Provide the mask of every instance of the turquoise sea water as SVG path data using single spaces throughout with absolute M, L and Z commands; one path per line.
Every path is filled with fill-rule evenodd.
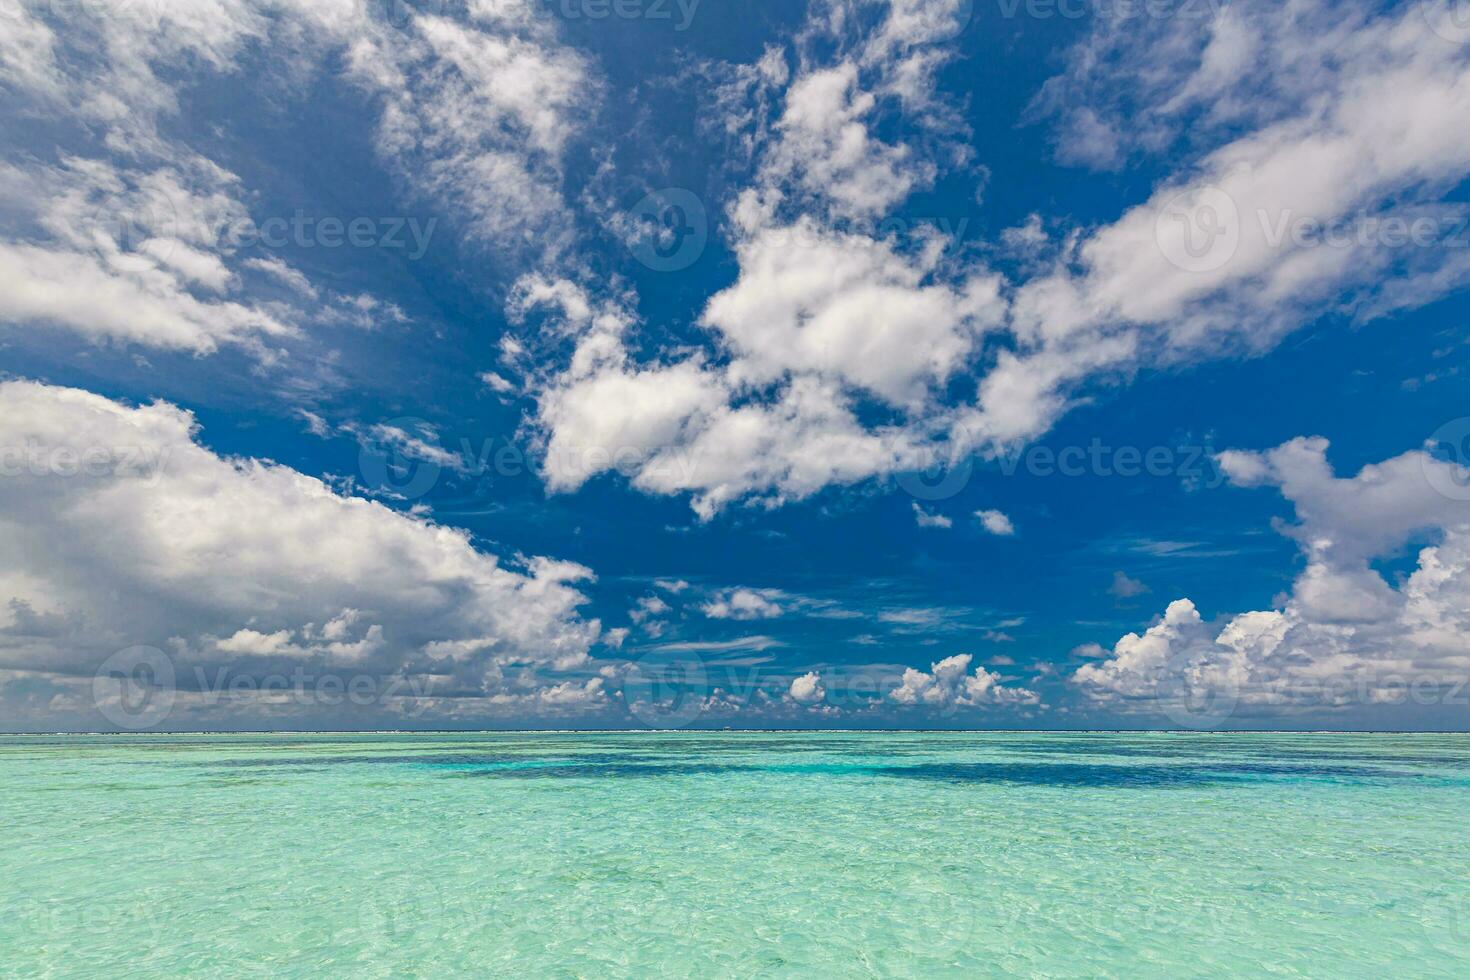
M 0 976 L 922 976 L 932 975 L 1149 976 L 1467 976 L 1470 963 L 1470 735 L 744 734 L 0 737 Z

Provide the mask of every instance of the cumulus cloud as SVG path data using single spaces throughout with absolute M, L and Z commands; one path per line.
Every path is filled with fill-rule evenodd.
M 1150 592 L 1151 590 L 1146 584 L 1139 580 L 1131 577 L 1119 569 L 1114 574 L 1112 583 L 1109 588 L 1109 593 L 1116 598 L 1122 599 L 1133 598 Z
M 1040 703 L 1039 695 L 1027 688 L 1003 686 L 1000 676 L 979 666 L 969 673 L 972 655 L 958 654 L 932 664 L 928 674 L 910 667 L 903 672 L 900 685 L 888 694 L 889 699 L 900 705 L 940 708 L 972 707 L 982 705 L 1031 705 Z
M 216 224 L 245 220 L 245 211 L 236 199 L 235 177 L 196 157 L 146 170 L 123 169 L 104 160 L 67 158 L 58 167 L 33 164 L 25 170 L 0 164 L 0 185 L 8 185 L 9 193 L 0 196 L 0 232 L 7 224 L 11 241 L 0 236 L 0 272 L 11 285 L 0 296 L 0 319 L 65 328 L 94 340 L 113 340 L 208 354 L 225 343 L 256 344 L 293 335 L 298 327 L 267 306 L 234 299 L 241 283 L 225 264 Z
M 777 618 L 785 612 L 780 602 L 784 595 L 781 591 L 772 589 L 735 588 L 724 592 L 702 607 L 703 614 L 714 619 L 752 620 Z
M 800 704 L 807 705 L 814 704 L 822 701 L 827 694 L 820 675 L 817 671 L 812 671 L 794 679 L 791 683 L 788 693 L 790 699 Z
M 542 699 L 540 675 L 585 667 L 601 627 L 576 611 L 585 600 L 575 584 L 592 578 L 583 566 L 541 558 L 518 559 L 512 567 L 474 547 L 467 533 L 395 512 L 373 501 L 338 494 L 319 480 L 267 461 L 221 457 L 200 444 L 197 424 L 188 412 L 163 402 L 133 408 L 84 391 L 27 382 L 0 383 L 0 446 L 6 447 L 0 491 L 0 526 L 7 541 L 0 572 L 10 607 L 0 614 L 0 665 L 7 680 L 41 676 L 60 695 L 85 690 L 99 664 L 119 649 L 141 644 L 165 651 L 177 666 L 181 688 L 193 669 L 225 668 L 255 678 L 288 665 L 414 679 L 428 709 L 466 713 Z
M 635 624 L 644 624 L 666 615 L 672 611 L 671 606 L 658 595 L 649 595 L 640 598 L 628 615 Z
M 555 447 L 600 447 L 596 466 L 552 470 L 552 486 L 571 491 L 598 473 L 619 470 L 646 493 L 687 494 L 701 518 L 741 499 L 773 504 L 806 498 L 821 489 L 927 467 L 935 460 L 999 454 L 1046 432 L 1093 385 L 1150 368 L 1267 349 L 1304 322 L 1351 308 L 1361 320 L 1427 301 L 1470 280 L 1470 262 L 1447 248 L 1391 248 L 1374 232 L 1387 219 L 1445 218 L 1458 212 L 1441 198 L 1470 172 L 1470 152 L 1450 135 L 1470 104 L 1470 46 L 1448 42 L 1418 7 L 1373 14 L 1330 2 L 1233 4 L 1200 18 L 1102 18 L 1037 105 L 1036 118 L 1058 124 L 1074 159 L 1103 166 L 1168 149 L 1179 163 L 1141 202 L 1099 226 L 1079 227 L 1037 215 L 1005 241 L 1026 254 L 1017 282 L 952 254 L 954 236 L 932 227 L 872 225 L 961 158 L 941 134 L 954 132 L 955 115 L 933 83 L 962 4 L 933 0 L 864 5 L 835 0 L 817 5 L 796 39 L 796 66 L 767 52 L 718 97 L 733 127 L 746 136 L 754 169 L 726 205 L 738 277 L 709 300 L 699 319 L 707 344 L 643 360 L 629 354 L 622 335 L 593 330 L 578 344 L 573 366 L 544 385 L 539 423 Z M 1344 231 L 1344 247 L 1300 240 L 1302 223 Z M 1136 111 L 1146 122 L 1132 131 L 1121 121 Z M 1106 92 L 1123 92 L 1123 103 L 1103 103 Z M 1238 70 L 1264 60 L 1269 73 Z M 616 466 L 608 454 L 634 446 Z
M 1470 107 L 1470 60 L 1465 45 L 1447 43 L 1416 5 L 1379 15 L 1320 1 L 1298 5 L 1233 4 L 1213 19 L 1154 18 L 1141 25 L 1101 17 L 1097 38 L 1081 47 L 1055 92 L 1070 99 L 1084 86 L 1072 83 L 1096 71 L 1111 91 L 1123 91 L 1154 109 L 1163 129 L 1154 148 L 1175 148 L 1168 135 L 1197 117 L 1186 110 L 1203 102 L 1224 115 L 1192 133 L 1211 148 L 1117 220 L 1081 237 L 1054 271 L 1021 284 L 1015 294 L 1010 326 L 1021 345 L 1016 359 L 1003 358 L 983 381 L 979 411 L 966 421 L 967 430 L 981 437 L 1031 438 L 1051 425 L 1078 384 L 1103 372 L 1267 348 L 1300 324 L 1338 308 L 1362 305 L 1364 317 L 1385 314 L 1398 302 L 1425 302 L 1427 295 L 1396 300 L 1383 283 L 1405 277 L 1439 293 L 1464 283 L 1470 270 L 1452 249 L 1391 247 L 1383 222 L 1442 213 L 1434 204 L 1470 170 L 1470 152 L 1442 137 L 1446 123 Z M 1336 229 L 1332 242 L 1297 234 L 1303 226 Z M 1242 59 L 1273 66 L 1273 72 L 1234 71 Z M 1119 65 L 1150 66 L 1136 78 L 1111 74 Z
M 947 529 L 952 527 L 953 523 L 952 519 L 942 514 L 929 512 L 916 501 L 912 503 L 912 507 L 917 525 L 922 528 L 936 528 Z
M 989 509 L 976 512 L 975 516 L 979 519 L 982 527 L 987 533 L 998 536 L 1013 536 L 1015 532 L 1014 524 L 1008 516 L 999 510 Z
M 1191 600 L 1177 599 L 1145 633 L 1125 635 L 1101 661 L 1080 667 L 1072 678 L 1096 700 L 1154 710 L 1164 705 L 1227 697 L 1258 711 L 1305 705 L 1322 708 L 1393 704 L 1410 685 L 1429 698 L 1470 682 L 1470 535 L 1463 490 L 1467 474 L 1456 465 L 1418 450 L 1368 467 L 1348 479 L 1333 475 L 1324 439 L 1296 439 L 1266 453 L 1228 452 L 1219 457 L 1223 469 L 1237 486 L 1275 486 L 1295 507 L 1299 523 L 1282 528 L 1300 547 L 1306 564 L 1280 608 L 1229 615 L 1217 624 L 1204 620 Z M 1373 565 L 1418 538 L 1436 542 L 1419 550 L 1415 569 L 1395 587 Z
M 573 490 L 598 473 L 618 469 L 647 493 L 690 493 L 695 511 L 706 519 L 733 501 L 755 496 L 773 502 L 801 499 L 827 487 L 924 466 L 934 424 L 928 420 L 945 385 L 977 352 L 980 338 L 997 326 L 1004 312 L 1000 278 L 985 268 L 956 269 L 946 261 L 947 235 L 930 226 L 882 235 L 868 223 L 932 180 L 938 169 L 927 153 L 875 136 L 879 123 L 906 109 L 928 127 L 945 114 L 933 96 L 933 73 L 950 53 L 938 43 L 952 34 L 962 6 L 953 0 L 906 1 L 880 7 L 878 27 L 866 37 L 854 37 L 849 25 L 872 11 L 845 0 L 815 4 L 797 44 L 804 50 L 796 73 L 768 50 L 750 71 L 736 71 L 719 96 L 736 129 L 768 114 L 734 104 L 749 96 L 763 105 L 779 91 L 779 107 L 748 143 L 756 164 L 748 186 L 728 206 L 739 270 L 737 281 L 711 298 L 698 321 L 716 350 L 640 362 L 628 355 L 625 323 L 610 328 L 583 320 L 570 366 L 542 383 L 538 423 L 547 434 L 549 480 L 556 489 Z M 874 427 L 859 418 L 872 399 L 899 415 Z
M 377 148 L 415 193 L 424 195 L 467 219 L 464 231 L 473 239 L 502 246 L 510 239 L 533 251 L 555 253 L 568 244 L 571 224 L 561 187 L 563 153 L 578 130 L 578 121 L 595 106 L 598 91 L 588 63 L 579 53 L 553 42 L 547 20 L 535 16 L 528 3 L 476 4 L 467 20 L 421 13 L 408 18 L 401 31 L 363 29 L 349 39 L 348 74 L 383 104 Z
M 21 153 L 0 164 L 0 272 L 13 286 L 0 297 L 0 317 L 10 322 L 65 328 L 90 338 L 207 353 L 231 343 L 274 357 L 273 347 L 311 323 L 372 323 L 396 309 L 361 309 L 372 297 L 331 296 L 319 307 L 320 287 L 278 258 L 242 258 L 241 237 L 257 236 L 239 179 L 172 134 L 169 123 L 192 85 L 257 70 L 263 50 L 271 51 L 272 67 L 302 81 L 330 67 L 380 100 L 379 150 L 417 195 L 451 207 L 467 237 L 511 241 L 537 253 L 560 247 L 567 222 L 560 189 L 560 159 L 596 94 L 584 60 L 553 39 L 552 24 L 520 3 L 474 4 L 458 19 L 352 2 L 317 3 L 304 0 L 159 0 L 146 4 L 12 4 L 0 25 L 0 83 L 14 112 L 68 131 L 57 145 L 71 146 L 78 131 L 93 137 L 87 150 L 51 164 Z

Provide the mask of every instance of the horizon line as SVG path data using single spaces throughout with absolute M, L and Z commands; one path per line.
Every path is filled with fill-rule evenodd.
M 1094 729 L 953 729 L 946 728 L 838 729 L 762 728 L 686 729 L 302 729 L 181 730 L 177 731 L 0 731 L 0 738 L 23 737 L 153 737 L 251 735 L 639 735 L 678 734 L 702 735 L 777 734 L 881 735 L 886 734 L 1013 734 L 1048 735 L 1115 734 L 1199 735 L 1206 736 L 1235 735 L 1470 735 L 1470 729 L 1219 729 L 1215 730 L 1102 728 Z

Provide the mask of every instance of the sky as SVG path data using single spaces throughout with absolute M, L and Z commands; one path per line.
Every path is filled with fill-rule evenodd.
M 1464 729 L 1470 721 L 1470 329 L 1470 141 L 1470 8 L 1463 4 L 1148 0 L 0 0 L 0 729 L 19 731 L 574 728 L 873 728 Z

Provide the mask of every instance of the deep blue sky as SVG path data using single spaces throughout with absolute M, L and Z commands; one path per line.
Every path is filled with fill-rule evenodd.
M 149 124 L 162 149 L 120 149 L 75 92 L 52 104 L 8 75 L 7 87 L 32 99 L 0 138 L 13 172 L 41 171 L 80 156 L 140 174 L 186 148 L 238 177 L 231 192 L 257 224 L 273 216 L 435 222 L 428 248 L 257 246 L 228 254 L 232 270 L 251 259 L 280 260 L 307 277 L 319 297 L 373 295 L 380 305 L 367 326 L 323 321 L 276 345 L 285 356 L 270 360 L 244 342 L 182 350 L 70 327 L 51 316 L 1 310 L 0 364 L 8 377 L 85 390 L 133 406 L 161 399 L 195 414 L 199 444 L 221 456 L 270 460 L 419 520 L 466 530 L 486 555 L 554 557 L 592 569 L 580 615 L 629 632 L 621 647 L 597 646 L 592 657 L 620 666 L 679 643 L 746 643 L 760 682 L 779 701 L 794 677 L 817 670 L 841 715 L 753 713 L 754 725 L 1128 726 L 1171 723 L 1157 709 L 1088 697 L 1070 675 L 1128 633 L 1149 628 L 1175 599 L 1190 598 L 1206 622 L 1284 606 L 1310 558 L 1282 529 L 1304 518 L 1280 489 L 1233 486 L 1213 456 L 1226 449 L 1265 451 L 1302 436 L 1323 436 L 1337 477 L 1414 450 L 1464 410 L 1467 309 L 1451 244 L 1431 255 L 1271 303 L 1285 327 L 1165 356 L 1140 355 L 1067 385 L 1068 410 L 1008 447 L 980 447 L 971 473 L 938 499 L 918 499 L 902 471 L 878 472 L 772 502 L 750 493 L 701 518 L 687 493 L 652 493 L 611 472 L 553 493 L 538 462 L 547 427 L 536 419 L 539 392 L 570 356 L 575 336 L 533 351 L 543 385 L 501 395 L 479 377 L 500 367 L 501 337 L 549 334 L 536 315 L 513 323 L 506 304 L 525 275 L 576 280 L 594 297 L 617 297 L 638 325 L 625 344 L 636 364 L 671 363 L 698 347 L 716 364 L 730 352 L 700 319 L 710 299 L 742 278 L 729 206 L 747 186 L 783 186 L 790 217 L 806 207 L 791 175 L 760 176 L 777 130 L 756 139 L 755 159 L 741 159 L 721 133 L 715 86 L 774 45 L 794 78 L 850 58 L 890 15 L 884 4 L 857 3 L 853 22 L 828 36 L 812 27 L 826 9 L 702 0 L 686 30 L 646 17 L 591 20 L 539 3 L 534 25 L 510 33 L 576 56 L 585 69 L 563 120 L 570 135 L 552 171 L 565 208 L 567 247 L 552 255 L 543 227 L 484 235 L 464 199 L 435 192 L 433 143 L 397 160 L 384 147 L 381 91 L 347 80 L 345 45 L 248 38 L 230 50 L 231 71 L 212 70 L 195 55 L 158 56 L 153 73 L 178 99 Z M 933 112 L 882 94 L 885 66 L 868 60 L 857 76 L 880 95 L 865 121 L 870 136 L 936 165 L 878 219 L 905 233 L 928 221 L 951 233 L 949 279 L 983 265 L 1004 276 L 1006 295 L 1047 274 L 1066 235 L 1090 236 L 1168 187 L 1209 173 L 1208 154 L 1299 115 L 1304 93 L 1343 101 L 1355 68 L 1302 62 L 1301 78 L 1275 85 L 1281 52 L 1309 37 L 1254 41 L 1232 82 L 1161 124 L 1158 111 L 1121 136 L 1121 158 L 1088 162 L 1067 151 L 1067 112 L 1078 106 L 1134 110 L 1168 101 L 1137 76 L 1152 68 L 1176 91 L 1196 68 L 1215 21 L 1111 27 L 1105 17 L 1010 16 L 995 2 L 977 2 L 953 40 L 924 41 L 945 55 L 932 69 Z M 870 708 L 836 693 L 843 666 L 882 665 L 886 682 L 961 652 L 1042 702 L 912 713 L 881 697 Z M 651 189 L 686 188 L 708 209 L 707 241 L 697 260 L 677 272 L 650 269 L 613 228 Z M 372 426 L 387 423 L 492 461 L 488 473 L 440 471 L 424 492 L 402 497 L 379 485 Z M 1433 206 L 1453 217 L 1465 200 L 1461 162 L 1437 160 L 1433 174 L 1385 178 L 1344 213 Z M 1316 705 L 1286 714 L 1240 710 L 1235 724 L 1454 726 L 1464 709 L 1438 704 L 1385 717 L 1360 704 L 1336 715 Z M 1037 471 L 1046 454 L 1096 445 L 1162 452 L 1166 472 L 1123 477 L 1088 464 L 1078 476 Z M 1367 559 L 1395 589 L 1455 521 L 1415 525 Z M 1392 278 L 1445 269 L 1445 287 L 1367 323 L 1353 314 Z M 973 401 L 976 381 L 1016 339 L 998 335 L 930 394 L 936 407 Z M 584 715 L 472 712 L 442 724 L 627 724 L 616 703 Z M 124 27 L 54 23 L 58 44 L 90 78 L 104 78 L 89 39 Z M 750 619 L 712 617 L 701 608 L 738 587 L 763 591 L 782 614 Z M 1266 287 L 1227 285 L 1188 304 L 1236 322 L 1263 315 L 1238 293 Z M 1005 235 L 1035 215 L 1051 237 L 1050 259 L 1027 253 Z M 11 192 L 7 241 L 47 243 Z M 242 298 L 265 304 L 290 291 L 247 277 Z M 1463 52 L 1446 43 L 1430 76 L 1466 71 Z M 894 409 L 857 394 L 858 416 L 874 426 Z M 1260 104 L 1221 122 L 1206 119 L 1212 107 L 1258 99 Z M 1015 534 L 987 534 L 977 512 L 1003 512 Z M 654 594 L 670 609 L 639 622 L 629 613 Z M 1378 21 L 1365 16 L 1354 42 L 1372 49 Z M 164 647 L 163 628 L 121 640 Z M 780 116 L 789 81 L 772 88 L 771 118 Z M 920 527 L 915 503 L 953 526 Z M 389 455 L 423 473 L 424 462 L 400 447 Z M 477 149 L 522 138 L 512 124 Z M 1050 78 L 1062 110 L 1036 101 Z M 324 421 L 327 435 L 310 432 L 304 411 Z M 1079 69 L 1089 49 L 1105 67 Z M 675 596 L 655 580 L 690 583 Z M 714 715 L 693 724 L 742 724 Z M 230 630 L 217 616 L 203 633 Z

